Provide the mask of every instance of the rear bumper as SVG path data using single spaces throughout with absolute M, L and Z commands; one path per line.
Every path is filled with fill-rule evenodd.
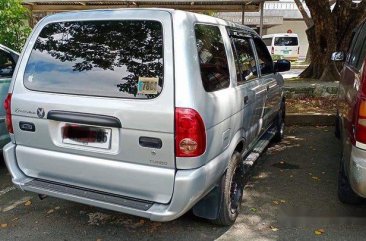
M 116 211 L 133 215 L 144 217 L 154 221 L 170 221 L 179 217 L 192 208 L 194 204 L 200 200 L 214 185 L 217 181 L 218 177 L 218 170 L 224 171 L 223 161 L 220 161 L 222 157 L 221 155 L 213 160 L 209 163 L 197 169 L 189 170 L 178 170 L 175 177 L 174 192 L 170 203 L 166 204 L 152 203 L 147 210 L 134 208 L 114 203 L 99 199 L 93 199 L 92 196 L 85 196 L 78 195 L 66 189 L 61 190 L 52 190 L 42 186 L 28 185 L 36 180 L 26 176 L 18 166 L 15 153 L 16 145 L 12 143 L 8 143 L 3 149 L 4 159 L 8 169 L 12 177 L 12 182 L 19 188 L 24 191 L 28 191 L 86 204 Z
M 363 150 L 353 146 L 351 152 L 350 160 L 349 175 L 349 180 L 352 188 L 356 193 L 362 197 L 366 198 L 366 150 Z

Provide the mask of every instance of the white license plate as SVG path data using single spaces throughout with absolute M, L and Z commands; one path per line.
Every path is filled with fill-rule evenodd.
M 110 149 L 111 139 L 111 129 L 98 127 L 88 126 L 73 124 L 67 124 L 62 127 L 62 137 L 63 143 L 67 144 L 83 146 L 88 147 L 106 149 Z

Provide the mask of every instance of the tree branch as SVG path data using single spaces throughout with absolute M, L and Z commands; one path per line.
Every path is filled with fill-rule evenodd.
M 302 2 L 299 0 L 294 0 L 298 8 L 301 13 L 308 28 L 311 28 L 309 27 L 313 26 L 314 22 L 313 21 L 308 14 L 304 8 Z

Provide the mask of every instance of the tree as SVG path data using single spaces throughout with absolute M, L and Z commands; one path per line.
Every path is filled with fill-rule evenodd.
M 332 52 L 341 51 L 347 51 L 350 41 L 351 41 L 353 29 L 357 27 L 366 17 L 366 0 L 363 0 L 358 3 L 356 3 L 351 0 L 304 0 L 310 11 L 311 19 L 303 8 L 303 4 L 301 0 L 294 0 L 298 7 L 304 18 L 308 28 L 306 32 L 308 37 L 309 43 L 310 58 L 311 62 L 309 66 L 300 76 L 304 78 L 314 78 L 327 81 L 336 80 L 339 78 L 339 73 L 336 65 L 330 60 Z
M 31 30 L 26 24 L 29 16 L 29 12 L 26 8 L 21 5 L 21 0 L 0 0 L 0 44 L 2 44 L 17 51 L 21 51 L 22 48 L 27 38 L 31 31 Z

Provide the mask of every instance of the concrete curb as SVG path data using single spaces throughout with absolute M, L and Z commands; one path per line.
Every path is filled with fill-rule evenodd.
M 330 114 L 310 113 L 288 113 L 287 112 L 285 121 L 287 126 L 333 126 L 335 123 L 335 116 L 334 114 Z
M 291 68 L 292 70 L 295 69 L 299 69 L 304 70 L 310 65 L 302 65 L 292 64 L 291 62 Z

